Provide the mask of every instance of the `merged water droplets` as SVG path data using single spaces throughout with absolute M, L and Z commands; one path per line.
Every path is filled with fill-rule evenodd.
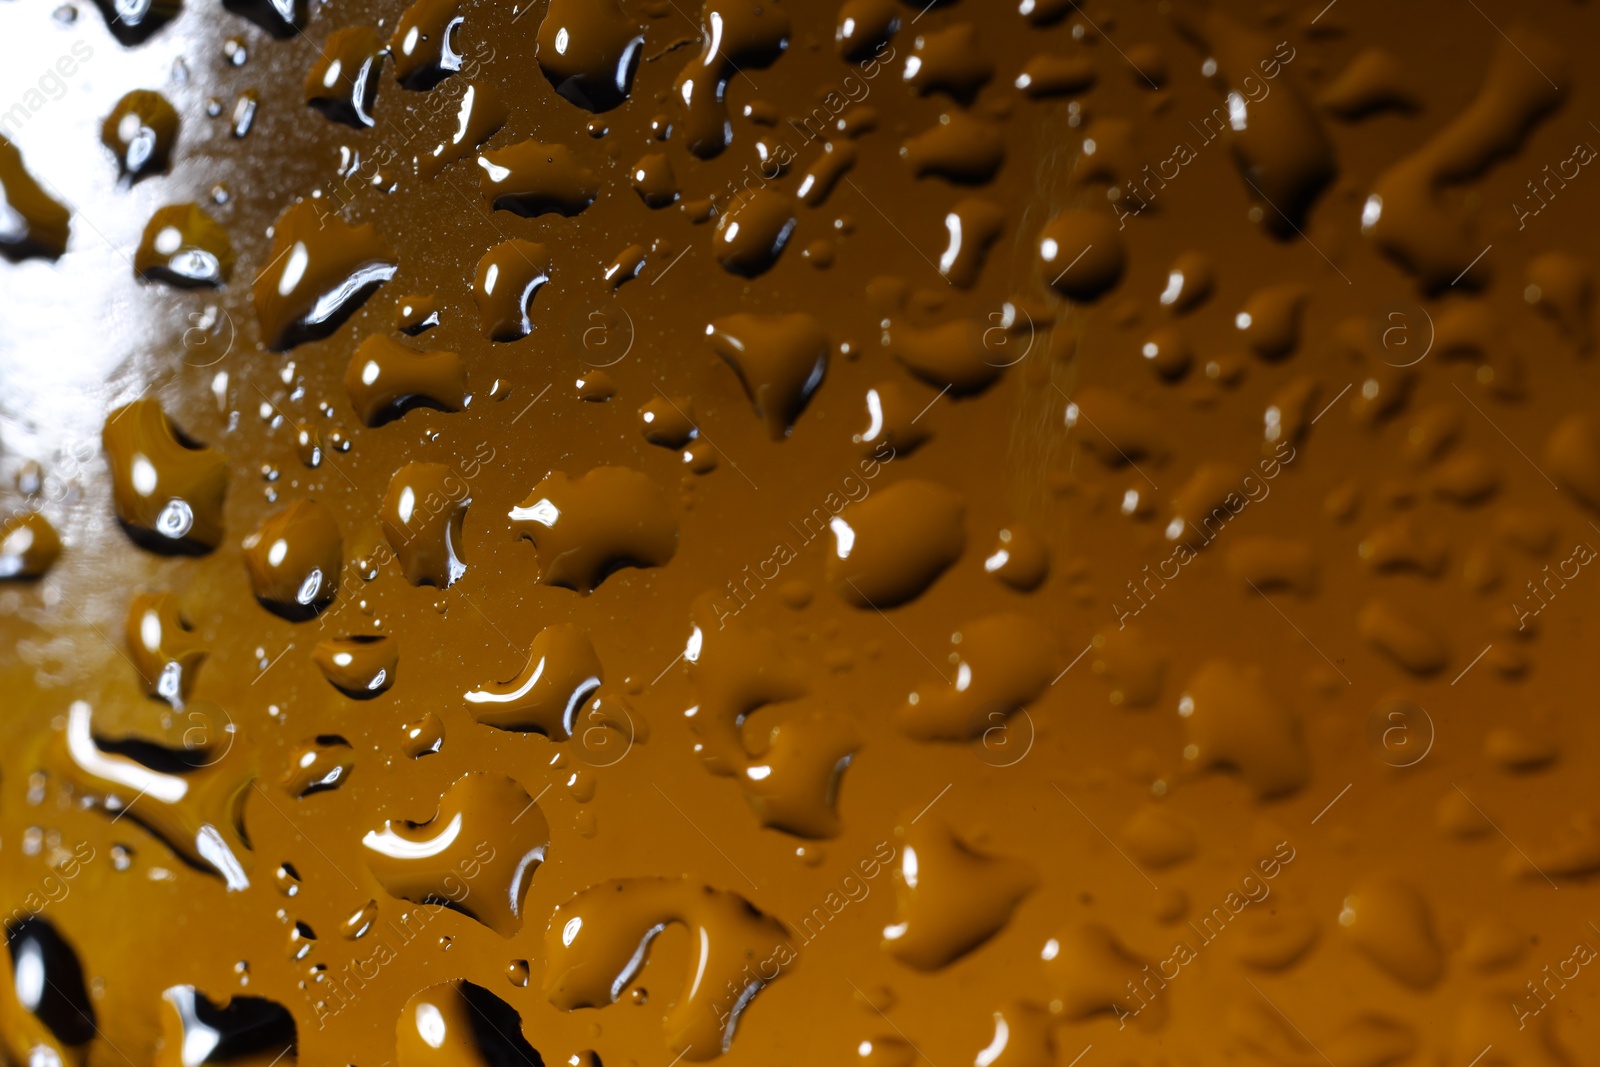
M 1445 962 L 1444 952 L 1434 931 L 1431 910 L 1419 892 L 1409 884 L 1392 878 L 1376 877 L 1357 884 L 1345 898 L 1338 920 L 1346 935 L 1356 947 L 1396 980 L 1414 988 L 1425 988 L 1435 983 L 1443 973 Z
M 130 603 L 124 630 L 128 653 L 148 695 L 180 708 L 189 698 L 199 669 L 208 655 L 208 649 L 184 615 L 177 597 L 168 593 L 141 593 Z
M 988 200 L 969 196 L 956 203 L 945 217 L 947 244 L 938 259 L 939 269 L 952 284 L 963 289 L 970 289 L 976 284 L 989 251 L 1004 229 L 1005 214 L 999 206 Z
M 967 846 L 938 815 L 927 814 L 896 830 L 903 840 L 899 866 L 894 872 L 896 895 L 896 921 L 884 929 L 884 949 L 900 961 L 921 971 L 939 970 L 982 945 L 1005 926 L 1020 901 L 1038 885 L 1038 875 L 1033 865 L 1009 857 L 985 855 Z
M 1103 1015 L 1115 1015 L 1119 1020 L 1142 1016 L 1145 1026 L 1159 1026 L 1166 1016 L 1166 1000 L 1158 997 L 1151 1003 L 1151 1015 L 1143 1016 L 1145 1004 L 1133 993 L 1146 972 L 1147 962 L 1127 947 L 1110 927 L 1100 922 L 1084 921 L 1071 924 L 1059 935 L 1047 941 L 1041 954 L 1046 963 L 1051 985 L 1058 994 L 1060 1013 L 1069 1019 L 1082 1021 Z
M 1344 121 L 1357 121 L 1385 111 L 1412 112 L 1420 109 L 1421 99 L 1412 87 L 1412 79 L 1405 65 L 1380 47 L 1363 49 L 1318 95 L 1317 102 L 1324 110 Z
M 1299 790 L 1310 775 L 1311 762 L 1301 723 L 1295 713 L 1270 691 L 1258 666 L 1244 666 L 1221 660 L 1207 661 L 1187 684 L 1177 707 L 1189 735 L 1184 757 L 1200 767 L 1220 766 L 1233 770 L 1263 799 Z
M 720 608 L 709 593 L 696 601 L 693 629 L 684 653 L 699 702 L 685 713 L 698 740 L 694 748 L 711 772 L 721 775 L 736 775 L 748 760 L 740 729 L 745 718 L 764 705 L 798 699 L 809 691 L 801 665 L 786 653 L 773 631 L 755 627 Z
M 1098 386 L 1088 386 L 1076 392 L 1065 406 L 1064 421 L 1069 429 L 1079 429 L 1078 444 L 1109 468 L 1125 467 L 1149 458 L 1164 457 L 1167 451 L 1159 418 L 1154 410 L 1122 392 Z
M 190 865 L 222 878 L 230 892 L 248 888 L 252 858 L 243 822 L 243 804 L 256 775 L 253 755 L 222 725 L 231 721 L 220 708 L 194 709 L 219 728 L 205 739 L 205 745 L 186 750 L 170 750 L 133 738 L 103 740 L 94 736 L 91 707 L 78 700 L 69 709 L 65 729 L 54 741 L 47 760 L 52 769 L 74 785 L 95 807 L 149 828 Z
M 819 207 L 826 201 L 838 183 L 856 163 L 860 153 L 851 141 L 822 141 L 819 153 L 801 174 L 796 189 L 795 198 L 808 207 Z
M 473 291 L 479 314 L 481 333 L 491 341 L 508 342 L 518 340 L 528 335 L 534 328 L 530 313 L 535 295 L 550 279 L 552 266 L 550 254 L 544 245 L 514 237 L 490 249 L 479 262 Z
M 267 265 L 253 285 L 253 297 L 263 340 L 274 349 L 286 350 L 304 341 L 327 336 L 337 329 L 379 285 L 393 277 L 398 265 L 396 257 L 371 224 L 349 225 L 312 200 L 301 200 L 285 211 L 274 225 Z
M 662 395 L 647 401 L 639 409 L 641 434 L 651 443 L 670 449 L 682 448 L 698 436 L 698 428 L 693 419 L 693 400 L 687 396 L 673 397 Z
M 1065 56 L 1039 52 L 1027 60 L 1013 82 L 1016 88 L 1035 98 L 1047 98 L 1072 95 L 1084 92 L 1095 84 L 1096 73 L 1093 61 L 1087 56 Z
M 532 140 L 525 140 L 504 148 L 486 152 L 479 157 L 480 185 L 484 196 L 495 210 L 506 210 L 524 217 L 537 217 L 544 214 L 577 215 L 593 203 L 599 192 L 598 176 L 580 161 L 571 148 L 563 144 L 547 144 Z
M 395 473 L 385 496 L 381 516 L 385 537 L 398 558 L 403 572 L 410 583 L 446 588 L 464 575 L 467 565 L 461 557 L 462 525 L 471 500 L 467 481 L 448 466 L 436 463 L 410 463 Z
M 478 722 L 501 729 L 538 732 L 558 741 L 572 737 L 579 710 L 604 680 L 603 668 L 586 632 L 572 624 L 560 624 L 542 629 L 532 643 L 525 668 L 514 679 L 463 694 Z
M 733 137 L 726 101 L 727 83 L 743 71 L 763 69 L 775 63 L 788 47 L 791 30 L 790 16 L 783 8 L 767 0 L 705 0 L 700 13 L 701 51 L 676 77 L 672 94 L 681 106 L 684 133 L 689 150 L 702 159 L 713 158 L 725 150 Z
M 696 1063 L 728 1051 L 743 1015 L 761 990 L 794 963 L 797 955 L 786 926 L 736 894 L 677 878 L 629 878 L 601 883 L 579 893 L 553 910 L 545 941 L 544 995 L 561 1011 L 617 1003 L 647 960 L 652 940 L 670 923 L 688 927 L 691 949 L 682 993 L 664 1019 L 669 1048 Z
M 1374 598 L 1365 604 L 1356 617 L 1356 629 L 1366 641 L 1396 664 L 1412 674 L 1425 676 L 1440 672 L 1449 661 L 1450 650 L 1446 636 L 1438 627 L 1411 608 L 1383 598 Z
M 843 827 L 838 811 L 838 797 L 845 770 L 862 744 L 861 736 L 849 720 L 835 712 L 818 707 L 814 701 L 775 708 L 763 715 L 763 722 L 780 715 L 782 719 L 769 727 L 759 754 L 747 757 L 739 774 L 741 786 L 760 824 L 803 838 L 818 839 L 835 837 Z
M 1297 235 L 1312 204 L 1332 179 L 1336 169 L 1333 146 L 1311 105 L 1294 84 L 1296 73 L 1283 69 L 1297 57 L 1293 48 L 1246 27 L 1222 11 L 1196 4 L 1172 9 L 1176 28 L 1206 54 L 1210 68 L 1227 90 L 1226 111 L 1230 148 L 1252 198 L 1260 201 L 1255 215 L 1268 231 L 1283 240 Z M 1214 126 L 1219 133 L 1224 126 L 1219 120 Z
M 356 413 L 367 426 L 376 427 L 401 416 L 413 408 L 424 407 L 447 412 L 461 411 L 468 404 L 467 375 L 464 361 L 457 353 L 445 351 L 422 353 L 407 347 L 382 334 L 367 337 L 354 351 L 346 371 L 344 384 Z
M 447 165 L 466 158 L 503 127 L 510 113 L 501 92 L 488 82 L 474 81 L 466 84 L 462 90 L 453 128 L 448 140 L 437 143 L 431 151 L 417 157 L 419 173 L 435 179 Z
M 903 69 L 903 81 L 921 95 L 941 92 L 967 104 L 993 75 L 994 63 L 979 46 L 977 30 L 971 23 L 954 23 L 939 29 L 928 30 L 916 36 Z
M 676 509 L 668 495 L 645 474 L 621 467 L 598 467 L 575 479 L 558 470 L 545 477 L 525 500 L 509 513 L 515 535 L 532 541 L 539 555 L 542 582 L 588 594 L 613 572 L 625 567 L 657 567 L 665 565 L 676 552 L 678 533 Z
M 1577 196 L 1570 226 L 1525 234 L 1549 198 L 1496 208 L 1489 172 L 1585 97 L 1559 47 L 1510 23 L 1461 44 L 1498 49 L 1479 97 L 1454 119 L 1433 109 L 1474 88 L 1369 25 L 1352 45 L 1342 7 L 1240 17 L 1188 0 L 1112 13 L 1039 0 L 979 16 L 955 1 L 847 0 L 810 12 L 784 0 L 710 0 L 685 14 L 658 2 L 555 0 L 494 12 L 443 0 L 315 29 L 303 0 L 227 0 L 284 41 L 205 30 L 161 91 L 220 120 L 198 134 L 144 89 L 87 116 L 119 163 L 91 178 L 154 209 L 121 285 L 171 305 L 119 389 L 152 388 L 107 418 L 103 433 L 115 513 L 139 544 L 213 560 L 154 559 L 100 538 L 79 512 L 106 489 L 27 419 L 5 441 L 19 497 L 0 527 L 0 580 L 0 607 L 18 625 L 13 666 L 47 695 L 99 662 L 109 694 L 20 700 L 16 819 L 6 829 L 24 883 L 84 824 L 139 915 L 190 922 L 185 952 L 136 958 L 153 979 L 134 995 L 101 907 L 13 915 L 0 965 L 0 1059 L 83 1065 L 111 1043 L 160 1064 L 360 1058 L 360 1034 L 395 1026 L 397 1063 L 597 1063 L 647 1050 L 660 1009 L 670 1058 L 712 1059 L 741 1037 L 758 1060 L 788 1035 L 873 1065 L 970 1054 L 981 1067 L 1044 1067 L 1129 1023 L 1175 1048 L 1206 1027 L 1224 1060 L 1381 1067 L 1428 1056 L 1458 1064 L 1575 1062 L 1549 1012 L 1515 987 L 1557 937 L 1569 889 L 1600 871 L 1600 817 L 1577 802 L 1586 732 L 1528 699 L 1570 644 L 1582 597 L 1538 598 L 1600 502 L 1600 432 L 1581 398 L 1531 404 L 1595 347 L 1596 265 Z M 58 289 L 77 277 L 63 193 L 0 139 L 0 253 Z M 1371 775 L 1365 712 L 1450 690 L 1433 763 Z M 249 276 L 260 329 L 205 375 L 155 373 L 221 314 L 168 287 L 226 288 Z M 1251 822 L 1307 833 L 1308 864 L 1230 920 L 1221 894 Z M 1112 867 L 1041 853 L 1026 808 L 1057 779 L 1099 794 L 1077 836 Z M 762 991 L 815 951 L 785 1011 L 849 971 L 860 1015 L 767 1029 Z M 851 861 L 888 797 L 916 797 L 886 879 Z M 1146 952 L 1219 919 L 1235 927 L 1187 980 Z M 1381 284 L 1385 256 L 1440 296 L 1402 311 L 1413 347 L 1397 347 Z M 178 12 L 162 0 L 97 0 L 118 40 L 140 40 Z M 1360 829 L 1421 790 L 1422 859 Z M 261 481 L 222 546 L 228 460 L 185 436 L 159 404 Z M 284 210 L 265 243 L 253 167 L 323 192 Z M 724 860 L 753 877 L 749 899 L 687 879 L 642 877 Z M 523 1036 L 533 981 L 559 1010 L 633 1004 Z M 512 443 L 504 470 L 445 464 L 464 432 Z M 1234 531 L 1254 462 L 1305 454 Z M 170 204 L 137 180 L 193 166 L 210 198 Z M 343 341 L 334 333 L 400 265 L 407 290 Z M 330 151 L 292 160 L 254 125 L 291 120 Z M 1348 1003 L 1340 983 L 1364 969 L 1411 1008 Z M 393 964 L 385 924 L 427 921 L 458 910 Z M 638 986 L 653 947 L 687 971 L 682 989 Z M 688 728 L 610 771 L 673 705 Z M 510 512 L 483 543 L 463 537 L 472 498 Z M 1166 157 L 1164 128 L 1233 156 Z M 1030 736 L 1027 764 L 987 759 L 1014 730 Z M 1335 991 L 1304 1018 L 1282 982 Z M 245 810 L 276 886 L 257 894 Z M 578 851 L 527 892 L 553 838 Z M 131 677 L 90 632 L 117 622 Z M 345 535 L 355 539 L 360 595 L 340 583 Z M 1499 880 L 1477 896 L 1442 893 L 1461 874 Z M 546 761 L 549 794 L 504 776 Z M 1562 491 L 1554 495 L 1510 452 L 1525 448 Z M 307 1000 L 216 999 L 247 985 Z M 356 986 L 359 1018 L 320 1027 Z M 428 214 L 472 189 L 479 212 Z M 482 587 L 460 600 L 467 551 Z M 1500 891 L 1549 905 L 1507 912 Z M 1137 872 L 1099 845 L 1102 825 Z M 45 123 L 85 118 L 63 100 Z
M 454 980 L 425 988 L 411 997 L 401 1009 L 396 1028 L 397 1038 L 394 1062 L 399 1067 L 488 1067 L 516 1063 L 539 1065 L 546 1062 L 524 1037 L 520 1014 L 504 1001 L 482 987 L 466 980 Z
M 885 320 L 881 340 L 884 349 L 922 382 L 958 398 L 980 394 L 1001 378 L 1005 368 L 1025 358 L 1032 343 L 1031 324 L 1022 329 L 1027 335 L 1019 356 L 1005 350 L 1013 341 L 1012 332 L 1020 324 L 1014 316 L 1015 306 L 1009 305 L 986 322 L 978 318 L 957 318 L 938 325 L 918 326 L 900 316 L 907 312 L 906 293 L 890 298 L 894 316 Z
M 1423 289 L 1436 292 L 1458 281 L 1475 288 L 1487 278 L 1487 267 L 1478 259 L 1484 245 L 1470 230 L 1466 218 L 1445 204 L 1444 190 L 1476 179 L 1497 160 L 1517 149 L 1539 121 L 1566 97 L 1566 58 L 1556 46 L 1541 37 L 1513 26 L 1519 40 L 1498 41 L 1482 88 L 1470 106 L 1415 151 L 1378 176 L 1362 208 L 1361 225 L 1379 249 L 1414 276 Z
M 229 476 L 224 456 L 192 440 L 177 427 L 154 399 L 139 399 L 110 413 L 101 436 L 110 471 L 115 512 L 125 531 L 141 546 L 164 552 L 203 552 L 216 548 L 222 537 L 222 506 Z
M 895 717 L 908 736 L 923 741 L 958 741 L 978 738 L 991 730 L 1004 729 L 1007 719 L 1038 698 L 1055 675 L 1054 642 L 1038 623 L 1019 615 L 1011 614 L 985 617 L 960 626 L 953 676 L 942 685 L 925 686 L 912 693 Z
M 993 178 L 1005 160 L 1005 141 L 997 129 L 963 111 L 943 113 L 931 128 L 907 138 L 901 149 L 901 154 L 917 177 L 938 177 L 956 185 L 981 185 Z
M 384 46 L 373 28 L 362 26 L 335 30 L 328 37 L 306 77 L 304 88 L 306 103 L 338 122 L 360 129 L 374 126 L 372 111 L 377 97 Z
M 362 838 L 363 859 L 389 894 L 419 904 L 443 905 L 470 917 L 509 939 L 522 927 L 524 897 L 550 842 L 549 826 L 541 809 L 517 782 L 503 775 L 473 771 L 454 782 L 443 795 L 434 814 L 421 822 L 392 818 Z

